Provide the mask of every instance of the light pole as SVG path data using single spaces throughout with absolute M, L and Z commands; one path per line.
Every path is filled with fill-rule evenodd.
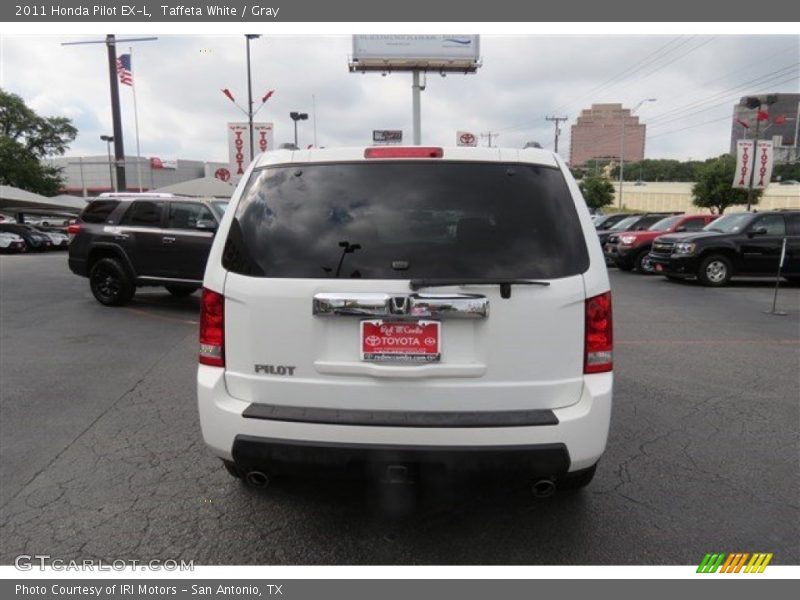
M 298 135 L 297 124 L 299 120 L 308 120 L 308 113 L 294 112 L 290 112 L 290 117 L 294 122 L 294 144 L 296 148 L 299 148 L 298 143 Z
M 618 207 L 622 209 L 623 187 L 624 157 L 625 135 L 625 116 L 623 110 L 622 118 L 620 156 L 619 184 Z M 636 111 L 646 102 L 655 102 L 656 98 L 647 98 L 638 102 L 630 112 L 630 116 L 633 116 Z
M 250 162 L 252 162 L 254 155 L 254 139 L 253 116 L 252 84 L 251 77 L 250 43 L 251 39 L 256 39 L 261 36 L 257 34 L 245 34 L 246 40 L 247 66 L 248 100 L 247 108 L 249 131 L 249 150 Z
M 114 142 L 114 136 L 102 135 L 99 138 L 107 143 L 108 159 L 110 181 L 110 185 L 116 192 L 118 189 L 113 176 L 112 160 L 111 155 L 111 143 Z

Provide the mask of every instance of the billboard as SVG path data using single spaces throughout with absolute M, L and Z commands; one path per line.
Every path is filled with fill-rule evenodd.
M 372 136 L 374 144 L 402 144 L 402 130 L 373 130 Z
M 385 71 L 398 70 L 425 70 L 465 72 L 474 72 L 479 66 L 479 35 L 353 35 L 353 50 L 350 66 L 350 71 L 381 70 Z
M 166 169 L 173 170 L 177 170 L 177 160 L 172 160 L 162 159 L 158 157 L 151 157 L 149 158 L 151 169 L 157 170 Z
M 230 172 L 232 181 L 238 181 L 249 164 L 249 127 L 247 122 L 227 123 L 228 135 Z M 272 123 L 253 123 L 254 139 L 254 151 L 256 155 L 262 152 L 275 149 L 273 127 Z
M 773 141 L 759 140 L 756 149 L 754 176 L 751 181 L 753 189 L 765 189 L 769 184 L 772 175 L 773 159 Z M 746 189 L 750 188 L 751 172 L 753 165 L 754 140 L 737 140 L 737 157 L 736 170 L 734 176 L 733 187 Z

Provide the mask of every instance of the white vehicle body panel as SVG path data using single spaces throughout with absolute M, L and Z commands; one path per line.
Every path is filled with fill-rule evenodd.
M 441 294 L 478 294 L 489 299 L 489 315 L 483 319 L 441 319 L 441 361 L 424 364 L 365 363 L 360 356 L 359 317 L 313 315 L 312 300 L 319 293 L 356 294 L 378 292 L 399 295 L 410 294 L 408 279 L 320 279 L 254 277 L 226 271 L 221 264 L 225 241 L 244 189 L 254 170 L 270 165 L 327 162 L 366 162 L 363 148 L 320 150 L 275 151 L 260 155 L 249 165 L 223 217 L 207 263 L 204 287 L 225 296 L 225 367 L 199 366 L 198 398 L 202 430 L 207 444 L 218 457 L 230 460 L 233 441 L 238 434 L 295 441 L 423 446 L 508 446 L 562 443 L 568 447 L 571 471 L 592 466 L 604 451 L 609 427 L 613 381 L 612 372 L 584 375 L 584 324 L 586 299 L 610 290 L 603 254 L 588 210 L 567 167 L 556 154 L 539 149 L 449 148 L 444 150 L 447 161 L 530 163 L 560 168 L 573 199 L 589 257 L 589 267 L 584 273 L 550 280 L 548 286 L 513 285 L 510 298 L 501 298 L 499 285 L 456 285 L 419 291 Z M 349 410 L 400 411 L 471 411 L 552 410 L 558 419 L 558 425 L 503 427 L 404 427 L 324 424 L 243 418 L 241 413 L 252 404 Z M 257 365 L 294 366 L 291 376 L 258 371 Z

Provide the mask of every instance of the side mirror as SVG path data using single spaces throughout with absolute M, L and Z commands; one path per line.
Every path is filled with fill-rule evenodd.
M 202 219 L 196 222 L 195 228 L 199 230 L 206 231 L 215 231 L 217 228 L 217 224 L 214 220 Z
M 760 227 L 756 228 L 751 231 L 751 235 L 755 236 L 756 235 L 766 235 L 768 232 L 766 228 L 764 227 Z

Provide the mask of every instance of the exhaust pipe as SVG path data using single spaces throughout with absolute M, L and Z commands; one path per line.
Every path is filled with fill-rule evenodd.
M 556 490 L 556 486 L 554 481 L 550 479 L 542 479 L 534 482 L 532 486 L 533 495 L 538 498 L 543 498 L 552 496 Z
M 254 487 L 260 488 L 264 488 L 268 487 L 270 483 L 270 479 L 268 475 L 260 471 L 255 470 L 247 472 L 245 478 L 246 482 L 250 485 Z

